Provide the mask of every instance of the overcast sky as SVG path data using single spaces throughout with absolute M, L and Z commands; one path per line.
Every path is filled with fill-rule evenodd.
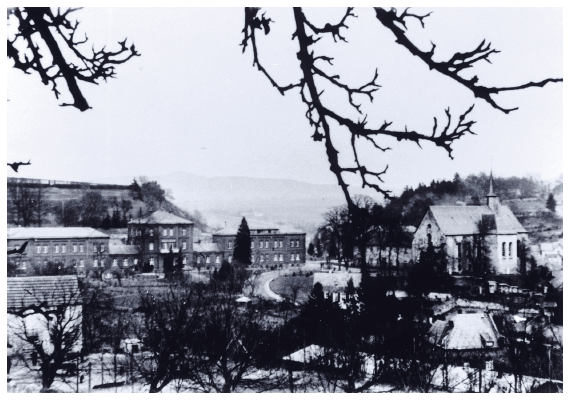
M 121 176 L 154 176 L 183 171 L 205 176 L 241 176 L 291 179 L 314 183 L 336 183 L 329 169 L 322 141 L 315 143 L 297 90 L 282 96 L 252 64 L 251 48 L 242 54 L 241 43 L 244 17 L 242 8 L 193 9 L 129 8 L 106 9 L 87 8 L 74 13 L 90 40 L 97 47 L 116 48 L 116 42 L 127 37 L 129 45 L 134 42 L 141 55 L 117 67 L 117 78 L 98 85 L 79 84 L 92 109 L 84 112 L 57 105 L 70 99 L 65 91 L 59 101 L 35 74 L 29 75 L 8 67 L 7 76 L 7 161 L 33 161 L 17 175 L 9 169 L 8 176 L 84 181 Z M 348 19 L 349 30 L 342 30 L 349 43 L 335 43 L 327 37 L 315 46 L 315 53 L 335 56 L 334 73 L 355 87 L 368 82 L 378 67 L 380 88 L 373 104 L 361 98 L 371 127 L 386 120 L 393 121 L 393 127 L 431 133 L 434 116 L 442 127 L 447 106 L 456 117 L 474 103 L 475 136 L 464 137 L 454 145 L 454 160 L 449 159 L 445 150 L 426 143 L 422 145 L 386 140 L 381 143 L 394 149 L 385 153 L 361 147 L 370 168 L 382 169 L 389 164 L 384 184 L 395 191 L 434 179 L 451 179 L 456 171 L 462 176 L 492 169 L 496 176 L 539 174 L 542 179 L 555 180 L 563 171 L 562 106 L 562 83 L 512 92 L 495 97 L 501 105 L 520 109 L 507 115 L 474 98 L 469 91 L 448 78 L 428 69 L 423 62 L 395 43 L 393 34 L 381 26 L 372 9 L 356 9 L 357 18 Z M 526 8 L 464 9 L 436 8 L 416 12 L 434 11 L 424 28 L 412 21 L 409 27 L 413 39 L 424 51 L 430 49 L 430 40 L 437 44 L 436 58 L 441 61 L 456 52 L 472 50 L 485 38 L 501 53 L 490 56 L 493 64 L 481 63 L 464 76 L 478 75 L 480 83 L 495 86 L 511 86 L 552 77 L 562 77 L 562 9 L 553 8 Z M 300 76 L 296 41 L 290 41 L 294 28 L 292 9 L 266 9 L 267 15 L 275 21 L 268 36 L 258 34 L 261 63 L 284 86 Z M 318 25 L 339 20 L 344 9 L 310 9 L 305 12 Z M 325 102 L 338 111 L 345 112 L 346 97 L 325 86 Z M 343 139 L 346 132 L 338 129 L 334 136 L 341 155 L 349 151 Z M 359 181 L 346 177 L 355 186 Z

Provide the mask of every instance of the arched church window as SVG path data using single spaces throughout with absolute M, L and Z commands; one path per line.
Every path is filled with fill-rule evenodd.
M 506 255 L 506 244 L 504 241 L 502 244 L 502 256 L 505 257 Z

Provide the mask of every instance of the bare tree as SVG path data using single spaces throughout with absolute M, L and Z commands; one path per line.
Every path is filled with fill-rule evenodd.
M 360 175 L 362 186 L 371 188 L 389 197 L 391 191 L 381 188 L 382 178 L 388 167 L 381 171 L 370 171 L 362 161 L 357 150 L 357 143 L 363 142 L 384 153 L 391 149 L 378 143 L 383 138 L 410 141 L 418 144 L 431 143 L 446 150 L 451 158 L 452 144 L 466 134 L 474 134 L 472 128 L 476 121 L 469 118 L 474 106 L 461 113 L 454 124 L 449 108 L 445 110 L 447 120 L 444 129 L 440 128 L 435 117 L 432 132 L 420 132 L 408 129 L 403 121 L 404 129 L 394 129 L 390 121 L 375 127 L 367 127 L 367 114 L 358 119 L 339 113 L 337 104 L 328 106 L 323 95 L 326 86 L 346 92 L 349 105 L 362 116 L 361 105 L 356 102 L 356 97 L 364 97 L 373 102 L 375 92 L 379 89 L 378 70 L 369 81 L 358 87 L 352 87 L 342 82 L 339 76 L 322 68 L 326 64 L 333 65 L 333 58 L 319 53 L 315 44 L 328 34 L 336 41 L 346 41 L 342 34 L 342 29 L 348 29 L 347 23 L 351 17 L 357 17 L 349 7 L 338 23 L 327 23 L 320 28 L 311 22 L 301 7 L 293 9 L 295 28 L 292 38 L 300 46 L 297 55 L 302 76 L 299 80 L 287 85 L 280 85 L 261 63 L 256 39 L 256 31 L 263 30 L 266 35 L 270 33 L 270 23 L 274 22 L 257 8 L 246 8 L 242 42 L 243 52 L 250 44 L 253 55 L 253 64 L 282 95 L 296 88 L 307 108 L 305 115 L 314 131 L 312 136 L 315 141 L 323 142 L 330 166 L 343 192 L 351 213 L 355 213 L 358 208 L 353 202 L 343 175 L 347 173 Z M 448 77 L 472 92 L 474 97 L 481 99 L 493 107 L 505 113 L 517 110 L 504 108 L 498 105 L 492 96 L 504 92 L 543 86 L 550 82 L 562 82 L 561 78 L 550 78 L 535 82 L 529 82 L 515 86 L 493 87 L 480 84 L 477 75 L 467 78 L 460 75 L 481 61 L 490 62 L 490 55 L 499 52 L 484 40 L 473 51 L 457 52 L 448 60 L 436 61 L 435 43 L 429 51 L 420 50 L 411 39 L 406 24 L 414 20 L 424 26 L 424 20 L 431 14 L 417 15 L 406 10 L 399 12 L 395 9 L 375 8 L 376 17 L 381 26 L 393 34 L 398 44 L 425 63 L 430 69 Z M 342 129 L 346 129 L 350 138 L 353 164 L 349 166 L 341 165 L 338 149 L 333 142 L 332 131 L 337 124 Z
M 42 381 L 43 390 L 49 389 L 56 379 L 57 371 L 63 368 L 66 363 L 73 362 L 78 356 L 82 346 L 82 326 L 83 312 L 82 308 L 83 298 L 80 290 L 69 285 L 67 277 L 61 277 L 49 293 L 40 286 L 31 286 L 28 290 L 29 297 L 26 303 L 19 307 L 8 308 L 8 329 L 14 343 L 14 347 L 18 348 L 18 358 L 28 369 L 37 361 Z
M 8 209 L 10 216 L 10 221 L 18 225 L 29 226 L 31 225 L 34 219 L 34 201 L 35 195 L 33 189 L 28 185 L 27 181 L 18 179 L 19 180 L 9 180 L 7 185 L 8 203 Z
M 79 82 L 86 82 L 96 84 L 102 79 L 106 80 L 116 76 L 115 65 L 124 63 L 133 57 L 141 55 L 136 51 L 134 44 L 128 47 L 125 40 L 119 43 L 120 48 L 116 51 L 106 51 L 104 46 L 101 50 L 96 51 L 93 45 L 90 55 L 84 52 L 83 47 L 88 41 L 87 35 L 82 39 L 75 38 L 78 31 L 79 21 L 72 22 L 67 17 L 78 8 L 70 8 L 63 12 L 58 7 L 57 14 L 48 7 L 22 7 L 8 9 L 8 19 L 13 14 L 18 24 L 18 30 L 12 40 L 7 39 L 8 58 L 12 59 L 14 63 L 13 67 L 22 70 L 25 74 L 30 74 L 30 70 L 38 73 L 44 86 L 51 84 L 55 97 L 59 100 L 60 92 L 57 85 L 60 78 L 64 80 L 73 99 L 73 103 L 64 103 L 60 106 L 72 106 L 83 112 L 90 108 L 79 86 Z

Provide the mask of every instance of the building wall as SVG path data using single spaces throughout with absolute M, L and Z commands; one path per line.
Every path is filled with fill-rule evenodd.
M 84 274 L 87 269 L 93 266 L 93 259 L 100 259 L 106 265 L 108 265 L 109 238 L 99 238 L 95 239 L 87 238 L 76 238 L 72 239 L 8 239 L 7 242 L 8 249 L 21 246 L 24 242 L 29 241 L 24 255 L 11 255 L 7 258 L 17 265 L 23 274 L 32 272 L 35 267 L 43 267 L 48 262 L 61 263 L 65 266 L 76 266 L 79 274 Z M 65 252 L 63 252 L 63 246 L 65 246 Z M 40 252 L 36 251 L 39 247 Z
M 305 233 L 280 233 L 261 234 L 252 234 L 252 261 L 254 265 L 259 265 L 263 267 L 270 266 L 301 265 L 306 263 Z M 224 259 L 230 260 L 233 255 L 236 235 L 218 235 L 214 234 L 213 239 L 214 243 L 218 243 L 224 251 Z M 263 242 L 263 246 L 260 246 L 260 242 Z M 294 259 L 290 260 L 292 254 Z
M 447 244 L 447 239 L 439 227 L 431 211 L 428 211 L 424 217 L 414 235 L 412 243 L 412 259 L 414 262 L 418 262 L 421 251 L 425 251 L 427 249 L 429 240 L 428 234 L 431 234 L 431 241 L 435 248 L 443 244 Z
M 149 260 L 154 266 L 154 272 L 160 273 L 164 271 L 164 256 L 168 254 L 171 245 L 173 252 L 176 256 L 180 248 L 183 258 L 186 258 L 186 265 L 190 265 L 193 259 L 193 224 L 140 224 L 130 223 L 128 226 L 128 235 L 127 244 L 142 246 L 143 242 L 141 236 L 137 235 L 138 231 L 148 230 L 149 236 L 144 237 L 144 249 L 142 252 L 142 264 Z M 186 249 L 183 248 L 183 243 L 186 243 Z M 149 248 L 152 242 L 152 250 Z M 165 228 L 167 234 L 164 235 Z

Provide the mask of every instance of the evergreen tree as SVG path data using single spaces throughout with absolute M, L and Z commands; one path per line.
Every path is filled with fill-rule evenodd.
M 130 193 L 131 197 L 135 200 L 142 200 L 141 188 L 136 179 L 133 179 L 133 181 L 130 186 Z
M 137 218 L 140 219 L 142 219 L 144 216 L 142 209 L 142 207 L 139 207 Z
M 251 265 L 251 240 L 250 231 L 245 217 L 243 217 L 240 225 L 237 232 L 234 250 L 233 254 L 233 258 L 236 263 L 247 265 Z
M 309 245 L 307 252 L 310 256 L 313 256 L 314 254 L 314 244 L 311 242 Z
M 111 228 L 111 219 L 108 213 L 107 213 L 104 219 L 102 220 L 101 225 L 101 229 L 108 230 Z
M 226 260 L 224 259 L 221 266 L 219 271 L 217 274 L 217 280 L 223 282 L 230 280 L 233 274 L 233 268 L 231 264 Z
M 112 215 L 111 223 L 111 227 L 116 229 L 121 227 L 121 218 L 119 209 L 114 209 Z
M 555 212 L 556 210 L 556 201 L 552 193 L 550 193 L 547 200 L 546 204 L 546 208 L 552 212 Z

